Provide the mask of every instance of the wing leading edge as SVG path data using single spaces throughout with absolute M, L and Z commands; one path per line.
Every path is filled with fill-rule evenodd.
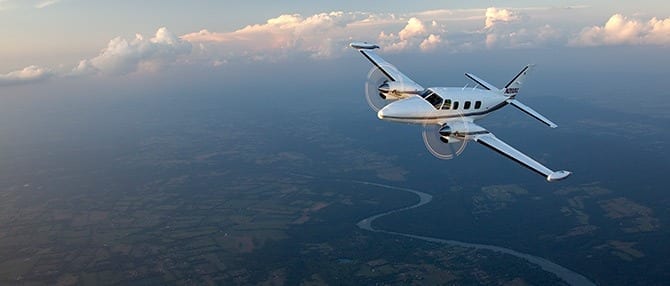
M 561 180 L 566 178 L 572 173 L 568 171 L 554 171 L 548 168 L 526 155 L 507 144 L 503 141 L 499 139 L 491 133 L 476 135 L 474 138 L 475 141 L 509 158 L 545 177 L 550 182 Z

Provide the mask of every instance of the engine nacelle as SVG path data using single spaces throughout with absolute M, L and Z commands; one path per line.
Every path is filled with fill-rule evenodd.
M 422 93 L 423 89 L 410 84 L 405 84 L 401 82 L 390 81 L 386 81 L 379 86 L 378 90 L 383 97 L 388 100 L 404 98 L 410 95 Z
M 445 125 L 439 129 L 439 134 L 444 137 L 447 137 L 451 135 L 452 131 L 452 129 L 447 125 Z
M 440 134 L 440 140 L 444 143 L 453 143 L 462 141 L 462 138 L 459 138 L 458 134 L 454 134 L 453 130 L 449 125 L 444 125 L 439 129 L 438 133 Z

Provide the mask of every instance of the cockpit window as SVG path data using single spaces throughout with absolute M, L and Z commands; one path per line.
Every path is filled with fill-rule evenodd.
M 425 98 L 430 95 L 434 93 L 430 90 L 428 89 L 426 89 L 418 95 L 422 96 L 421 97 Z
M 435 93 L 432 93 L 426 97 L 425 98 L 428 102 L 432 104 L 436 109 L 439 109 L 441 106 L 443 102 L 443 99 Z

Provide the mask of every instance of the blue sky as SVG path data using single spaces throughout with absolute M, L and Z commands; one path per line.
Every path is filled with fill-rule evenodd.
M 346 51 L 346 43 L 352 40 L 365 40 L 379 43 L 385 53 L 401 53 L 445 51 L 456 53 L 504 49 L 553 48 L 581 48 L 597 46 L 670 46 L 670 4 L 664 1 L 472 1 L 446 4 L 442 1 L 409 2 L 405 1 L 385 1 L 383 5 L 377 2 L 341 1 L 324 3 L 312 1 L 162 1 L 0 0 L 0 33 L 6 38 L 0 48 L 0 85 L 19 84 L 67 76 L 122 75 L 148 71 L 154 72 L 186 65 L 223 66 L 228 62 L 249 60 L 275 62 L 287 57 L 305 57 L 313 60 L 338 58 Z

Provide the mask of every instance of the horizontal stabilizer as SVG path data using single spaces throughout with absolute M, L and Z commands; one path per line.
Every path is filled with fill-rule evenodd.
M 469 73 L 465 73 L 465 76 L 469 78 L 475 82 L 479 85 L 488 90 L 498 90 L 498 88 L 487 82 L 481 79 L 474 75 Z
M 551 128 L 555 128 L 558 126 L 557 125 L 542 115 L 531 108 L 522 103 L 515 99 L 508 99 L 507 102 L 525 113 L 538 120 L 549 126 Z

